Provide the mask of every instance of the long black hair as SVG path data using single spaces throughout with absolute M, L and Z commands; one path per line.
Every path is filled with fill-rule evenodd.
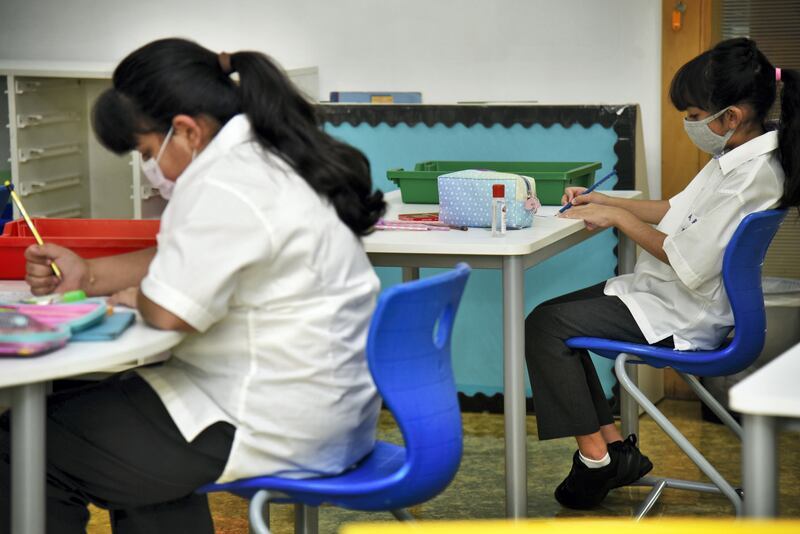
M 386 209 L 381 191 L 372 191 L 369 162 L 360 151 L 333 138 L 322 130 L 313 105 L 306 100 L 275 64 L 265 54 L 248 51 L 233 53 L 221 61 L 219 55 L 191 41 L 172 38 L 152 42 L 131 53 L 116 68 L 113 75 L 113 86 L 102 94 L 95 103 L 92 116 L 94 130 L 100 142 L 118 155 L 136 148 L 136 135 L 156 132 L 166 134 L 175 115 L 208 116 L 223 125 L 236 114 L 245 113 L 249 119 L 258 142 L 266 149 L 283 158 L 317 192 L 330 200 L 341 220 L 357 235 L 366 235 Z M 229 75 L 231 71 L 238 73 L 238 84 Z M 228 59 L 231 68 L 223 65 Z
M 736 38 L 723 41 L 682 66 L 674 76 L 670 89 L 670 99 L 675 107 L 682 111 L 691 106 L 713 113 L 732 105 L 748 104 L 754 112 L 753 120 L 765 128 L 768 114 L 779 92 L 775 68 L 758 48 L 753 40 L 746 38 Z M 786 178 L 780 207 L 800 206 L 800 74 L 797 70 L 781 69 L 780 79 L 783 85 L 780 98 L 781 112 L 779 127 L 779 156 Z

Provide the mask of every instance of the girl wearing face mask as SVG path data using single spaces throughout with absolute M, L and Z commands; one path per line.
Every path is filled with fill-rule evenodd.
M 329 137 L 317 122 L 315 110 L 267 56 L 253 52 L 218 54 L 186 40 L 168 39 L 150 43 L 126 57 L 113 73 L 113 86 L 99 97 L 93 109 L 93 127 L 101 143 L 118 154 L 140 151 L 145 172 L 169 201 L 162 216 L 157 249 L 85 261 L 66 249 L 52 244 L 27 249 L 27 280 L 36 295 L 82 288 L 90 295 L 116 294 L 111 301 L 136 306 L 147 324 L 189 333 L 165 365 L 145 368 L 48 399 L 47 532 L 84 533 L 90 503 L 109 509 L 114 532 L 213 533 L 206 497 L 193 491 L 205 483 L 273 473 L 300 478 L 342 472 L 372 450 L 379 403 L 364 356 L 366 333 L 380 285 L 360 241 L 385 210 L 381 192 L 372 192 L 368 160 L 360 152 Z M 0 504 L 8 510 L 8 464 L 0 459 Z M 0 419 L 0 453 L 8 460 L 8 416 Z M 8 513 L 0 514 L 0 533 L 9 531 Z M 48 268 L 56 260 L 64 276 L 59 281 Z
M 540 304 L 526 319 L 526 362 L 531 379 L 540 439 L 574 436 L 578 446 L 570 473 L 555 491 L 555 497 L 564 507 L 589 508 L 599 504 L 611 489 L 635 482 L 653 468 L 649 459 L 638 451 L 634 435 L 624 440 L 616 428 L 597 375 L 587 352 L 566 347 L 565 340 L 579 335 L 670 346 L 681 350 L 712 349 L 720 345 L 734 324 L 721 276 L 723 254 L 742 218 L 755 211 L 800 205 L 800 89 L 798 72 L 774 67 L 749 38 L 726 40 L 682 66 L 671 83 L 670 98 L 677 109 L 685 112 L 685 131 L 697 147 L 714 156 L 683 191 L 669 200 L 625 200 L 594 192 L 582 195 L 584 188 L 568 188 L 562 202 L 575 205 L 560 216 L 584 220 L 589 229 L 616 227 L 643 247 L 633 273 Z M 767 114 L 779 95 L 782 117 L 777 127 L 766 123 Z
M 154 188 L 158 189 L 161 196 L 168 201 L 171 197 L 175 182 L 166 178 L 162 172 L 159 163 L 174 131 L 174 127 L 171 126 L 163 141 L 156 157 L 143 160 L 141 165 L 141 169 L 147 179 Z M 193 159 L 196 152 L 197 151 L 193 151 Z

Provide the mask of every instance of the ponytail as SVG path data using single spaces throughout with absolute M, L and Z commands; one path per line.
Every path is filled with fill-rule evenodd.
M 780 202 L 782 207 L 800 206 L 800 74 L 797 70 L 781 69 L 780 79 L 783 83 L 781 101 L 781 114 L 779 132 L 779 143 L 780 159 L 785 175 L 785 184 L 784 195 Z
M 360 151 L 333 138 L 321 129 L 314 108 L 266 55 L 255 52 L 239 52 L 230 54 L 231 69 L 239 74 L 242 111 L 247 114 L 259 142 L 265 148 L 283 157 L 314 190 L 328 198 L 335 208 L 340 219 L 358 235 L 365 235 L 381 216 L 385 208 L 382 191 L 372 192 L 369 161 Z
M 113 86 L 100 96 L 94 106 L 92 116 L 94 130 L 101 143 L 118 154 L 136 149 L 136 135 L 157 132 L 166 134 L 175 115 L 208 116 L 223 125 L 235 115 L 242 112 L 247 115 L 259 144 L 286 161 L 316 192 L 329 200 L 340 218 L 357 236 L 366 235 L 385 211 L 383 193 L 372 190 L 369 162 L 360 151 L 334 139 L 322 130 L 313 107 L 268 57 L 258 52 L 242 52 L 218 55 L 193 42 L 181 39 L 162 39 L 145 45 L 125 58 L 114 71 Z M 239 84 L 229 77 L 231 72 L 238 72 Z

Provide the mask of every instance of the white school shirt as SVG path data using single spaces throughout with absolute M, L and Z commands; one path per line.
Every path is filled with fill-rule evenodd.
M 605 285 L 605 295 L 617 295 L 627 306 L 648 342 L 652 344 L 672 336 L 676 348 L 680 350 L 705 350 L 719 347 L 735 323 L 721 276 L 724 251 L 741 220 L 748 214 L 775 207 L 783 193 L 784 173 L 777 156 L 778 137 L 776 131 L 770 131 L 737 147 L 708 163 L 684 190 L 669 200 L 670 208 L 656 228 L 667 235 L 663 247 L 670 263 L 666 264 L 645 251 L 641 252 L 633 273 L 612 278 Z
M 179 178 L 161 221 L 157 252 L 140 287 L 144 295 L 195 328 L 163 366 L 139 369 L 138 373 L 154 388 L 186 440 L 190 441 L 214 422 L 226 421 L 237 427 L 230 454 L 219 482 L 257 475 L 276 474 L 293 477 L 340 473 L 368 453 L 374 446 L 379 400 L 365 360 L 366 333 L 380 285 L 358 237 L 339 219 L 333 207 L 317 193 L 281 159 L 262 149 L 253 137 L 248 119 L 240 114 L 229 121 Z

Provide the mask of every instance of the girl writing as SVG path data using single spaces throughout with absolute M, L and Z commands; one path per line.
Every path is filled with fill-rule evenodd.
M 720 345 L 734 324 L 721 276 L 723 252 L 742 218 L 755 211 L 800 205 L 800 92 L 798 72 L 774 67 L 749 38 L 726 40 L 687 63 L 674 75 L 669 96 L 677 109 L 685 112 L 684 130 L 697 147 L 714 156 L 683 191 L 669 200 L 626 200 L 594 192 L 582 195 L 583 188 L 568 188 L 562 202 L 575 205 L 561 216 L 583 220 L 590 229 L 616 227 L 643 248 L 633 273 L 542 303 L 526 318 L 526 361 L 531 378 L 540 439 L 574 436 L 578 446 L 570 473 L 554 492 L 560 504 L 573 508 L 590 508 L 600 503 L 611 489 L 635 482 L 653 468 L 650 460 L 639 452 L 634 435 L 624 440 L 613 423 L 612 414 L 587 351 L 567 348 L 564 341 L 577 335 L 670 346 L 681 350 L 712 349 Z M 777 130 L 766 123 L 767 115 L 780 91 L 781 120 Z
M 81 288 L 90 295 L 114 295 L 111 301 L 136 306 L 146 322 L 158 328 L 180 330 L 188 334 L 165 364 L 140 370 L 49 398 L 47 426 L 47 532 L 83 533 L 90 503 L 109 509 L 114 532 L 213 533 L 206 497 L 193 492 L 204 483 L 268 474 L 299 477 L 339 473 L 367 454 L 373 446 L 379 403 L 364 357 L 365 339 L 379 284 L 359 239 L 375 224 L 385 208 L 381 193 L 372 193 L 368 162 L 360 152 L 331 138 L 320 129 L 313 108 L 266 56 L 251 51 L 219 55 L 186 40 L 168 39 L 150 43 L 127 56 L 114 71 L 113 86 L 99 97 L 93 109 L 93 127 L 101 143 L 118 154 L 139 150 L 147 176 L 170 200 L 164 211 L 156 249 L 86 261 L 65 248 L 50 244 L 27 249 L 27 280 L 34 295 Z M 0 433 L 0 448 L 5 458 L 0 475 L 1 531 L 8 532 L 8 420 Z M 64 274 L 59 281 L 48 267 L 55 260 Z

